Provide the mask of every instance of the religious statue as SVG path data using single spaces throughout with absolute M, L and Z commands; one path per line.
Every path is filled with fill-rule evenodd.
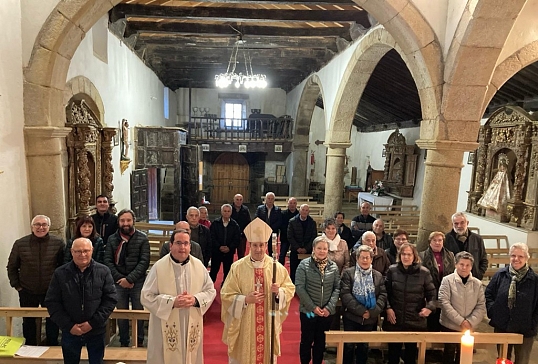
M 501 153 L 498 159 L 498 170 L 488 188 L 484 194 L 477 203 L 481 207 L 485 208 L 487 210 L 493 210 L 494 212 L 502 214 L 506 212 L 507 203 L 511 196 L 511 182 L 509 176 L 508 166 L 509 162 L 507 154 Z
M 122 143 L 121 154 L 121 159 L 124 160 L 130 160 L 130 159 L 128 155 L 129 151 L 129 125 L 127 120 L 126 119 L 122 119 L 121 128 L 121 139 Z

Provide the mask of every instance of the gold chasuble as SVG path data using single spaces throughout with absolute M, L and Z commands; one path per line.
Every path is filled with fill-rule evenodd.
M 229 362 L 244 364 L 271 364 L 270 342 L 272 317 L 271 305 L 272 295 L 271 290 L 273 266 L 273 261 L 268 255 L 260 262 L 252 261 L 250 256 L 246 256 L 233 264 L 221 291 L 221 297 L 222 305 L 221 318 L 225 325 L 223 336 L 223 342 L 228 345 Z M 277 262 L 276 283 L 280 284 L 279 297 L 275 318 L 275 336 L 274 355 L 280 356 L 280 335 L 282 331 L 282 324 L 287 316 L 291 300 L 295 292 L 295 287 L 291 281 L 287 271 L 281 264 Z M 245 300 L 246 295 L 255 290 L 266 293 L 263 303 L 246 305 Z

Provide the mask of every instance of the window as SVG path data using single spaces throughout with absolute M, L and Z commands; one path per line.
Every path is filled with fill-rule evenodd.
M 245 101 L 241 100 L 223 100 L 224 105 L 223 109 L 224 111 L 224 123 L 226 128 L 241 129 L 245 129 L 245 123 L 244 119 L 246 118 L 246 105 Z

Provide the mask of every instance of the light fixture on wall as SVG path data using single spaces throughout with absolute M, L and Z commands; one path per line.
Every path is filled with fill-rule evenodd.
M 233 47 L 226 73 L 221 73 L 215 76 L 215 80 L 217 88 L 225 88 L 232 85 L 238 88 L 242 86 L 246 88 L 265 88 L 267 84 L 266 74 L 254 74 L 252 67 L 250 53 L 245 40 L 243 40 L 241 35 L 239 40 L 236 41 Z M 244 59 L 244 65 L 245 71 L 243 72 L 236 73 L 236 67 L 239 62 L 237 59 L 238 55 Z

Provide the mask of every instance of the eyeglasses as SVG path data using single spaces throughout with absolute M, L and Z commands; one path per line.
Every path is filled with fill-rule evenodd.
M 189 245 L 191 243 L 189 242 L 173 242 L 172 244 L 178 245 L 179 246 L 183 246 L 185 247 Z
M 81 254 L 87 255 L 91 253 L 91 250 L 72 250 L 72 253 L 78 255 L 83 255 Z
M 31 225 L 34 227 L 39 228 L 45 228 L 49 226 L 48 223 L 35 223 Z

